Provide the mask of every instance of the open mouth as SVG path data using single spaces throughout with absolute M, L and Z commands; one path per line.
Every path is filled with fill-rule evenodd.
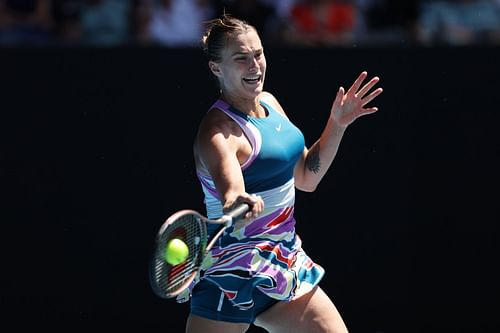
M 255 76 L 244 78 L 243 79 L 245 82 L 251 84 L 255 84 L 261 81 L 262 75 L 257 75 Z

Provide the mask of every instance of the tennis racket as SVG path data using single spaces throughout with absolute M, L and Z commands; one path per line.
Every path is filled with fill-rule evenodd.
M 209 219 L 196 211 L 187 209 L 179 211 L 173 214 L 163 223 L 158 232 L 155 240 L 153 254 L 149 271 L 151 287 L 156 295 L 162 298 L 172 298 L 180 294 L 195 278 L 207 253 L 213 246 L 217 240 L 224 232 L 226 228 L 230 227 L 233 223 L 243 218 L 250 208 L 249 204 L 243 203 L 225 215 L 217 219 Z M 189 253 L 187 259 L 183 262 L 177 265 L 171 265 L 165 259 L 165 253 L 168 242 L 176 237 L 181 240 L 189 247 Z M 209 240 L 207 232 L 207 223 L 218 224 L 220 225 Z

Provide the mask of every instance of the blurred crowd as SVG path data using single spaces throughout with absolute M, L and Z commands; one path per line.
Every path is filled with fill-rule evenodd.
M 480 44 L 500 45 L 500 0 L 296 0 L 0 0 L 0 46 L 83 45 L 105 47 L 132 45 L 178 47 L 198 47 L 204 22 L 225 12 L 246 20 L 257 28 L 266 45 L 298 45 L 311 47 L 337 45 L 355 46 L 370 45 L 472 45 Z

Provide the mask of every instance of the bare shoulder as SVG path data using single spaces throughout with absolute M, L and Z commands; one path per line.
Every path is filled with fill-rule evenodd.
M 286 114 L 284 110 L 279 102 L 275 96 L 269 92 L 265 91 L 263 91 L 260 96 L 260 100 L 274 107 L 275 110 L 281 113 L 286 116 Z
M 195 145 L 202 146 L 207 144 L 214 143 L 214 141 L 225 140 L 236 135 L 240 135 L 241 129 L 233 120 L 222 111 L 216 108 L 215 108 L 208 111 L 201 121 L 198 130 Z
M 196 166 L 199 171 L 208 173 L 209 165 L 216 165 L 229 156 L 235 156 L 242 145 L 242 141 L 245 137 L 240 126 L 221 110 L 214 107 L 204 116 L 200 123 L 193 147 Z

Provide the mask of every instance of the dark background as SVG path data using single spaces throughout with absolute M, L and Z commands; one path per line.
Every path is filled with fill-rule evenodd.
M 380 107 L 379 113 L 358 119 L 347 131 L 333 166 L 315 193 L 297 193 L 296 215 L 305 250 L 328 271 L 321 284 L 336 304 L 352 332 L 499 332 L 498 248 L 499 124 L 500 48 L 409 48 L 342 48 L 320 49 L 275 48 L 266 50 L 268 65 L 266 88 L 277 96 L 293 121 L 302 129 L 309 145 L 321 134 L 338 86 L 348 87 L 362 70 L 380 77 L 384 93 L 372 104 Z M 218 95 L 200 50 L 155 48 L 98 48 L 0 48 L 1 173 L 3 193 L 1 295 L 2 316 L 20 328 L 27 326 L 68 331 L 140 329 L 182 332 L 189 305 L 158 299 L 152 294 L 147 281 L 147 265 L 155 233 L 167 215 L 184 208 L 203 210 L 201 191 L 194 174 L 191 145 L 199 120 Z

